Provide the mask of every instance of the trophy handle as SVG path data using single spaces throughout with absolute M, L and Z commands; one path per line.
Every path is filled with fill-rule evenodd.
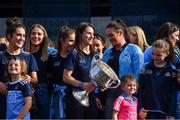
M 116 88 L 120 85 L 121 81 L 118 79 L 114 80 L 113 80 L 108 83 L 108 87 L 106 88 Z M 111 86 L 112 84 L 113 86 Z M 115 85 L 113 85 L 113 84 L 114 84 Z
M 95 49 L 95 53 L 92 59 L 91 65 L 91 69 L 97 62 L 97 61 L 102 59 L 102 55 L 96 47 Z

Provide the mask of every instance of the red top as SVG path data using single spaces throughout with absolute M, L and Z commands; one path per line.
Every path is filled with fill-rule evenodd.
M 118 111 L 118 120 L 122 119 L 127 120 L 137 120 L 137 99 L 134 97 L 131 99 L 124 95 L 122 95 L 118 97 L 115 101 L 113 106 L 113 110 Z

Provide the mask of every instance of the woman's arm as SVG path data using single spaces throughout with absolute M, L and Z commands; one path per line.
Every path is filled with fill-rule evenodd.
M 18 116 L 17 115 L 16 119 L 23 119 L 24 117 L 27 113 L 27 111 L 28 113 L 32 105 L 32 97 L 30 96 L 27 97 L 25 97 L 25 104 Z
M 86 90 L 87 92 L 91 92 L 95 89 L 95 85 L 92 83 L 87 82 L 83 82 L 79 80 L 77 80 L 74 78 L 72 76 L 73 71 L 66 69 L 64 69 L 63 77 L 63 81 L 66 83 L 76 87 L 79 87 Z
M 36 84 L 38 83 L 37 72 L 33 71 L 35 72 L 31 72 L 31 83 L 35 85 Z
M 73 71 L 65 69 L 64 70 L 63 77 L 63 81 L 66 83 L 71 85 L 74 86 L 78 87 L 79 86 L 81 81 L 74 79 L 72 76 Z
M 97 96 L 96 98 L 96 105 L 98 109 L 103 110 L 103 105 L 102 107 L 101 101 Z

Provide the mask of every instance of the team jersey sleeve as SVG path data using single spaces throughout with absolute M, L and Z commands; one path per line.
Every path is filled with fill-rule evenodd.
M 30 84 L 28 83 L 27 83 L 23 85 L 22 93 L 24 97 L 32 96 L 32 88 Z
M 76 56 L 73 52 L 73 50 L 67 57 L 67 59 L 64 66 L 65 69 L 72 70 L 75 68 L 75 63 L 76 65 L 75 60 L 76 62 L 76 57 L 74 56 Z
M 121 105 L 123 101 L 124 98 L 121 96 L 119 96 L 115 101 L 113 106 L 113 110 L 118 111 L 120 111 Z

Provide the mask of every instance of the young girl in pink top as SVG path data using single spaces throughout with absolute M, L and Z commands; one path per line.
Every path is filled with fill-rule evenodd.
M 121 89 L 122 91 L 121 95 L 115 100 L 113 107 L 113 113 L 112 118 L 115 120 L 137 120 L 137 101 L 136 97 L 133 96 L 133 95 L 136 91 L 137 90 L 137 86 L 135 77 L 134 77 L 131 75 L 124 75 L 126 76 L 122 77 Z

